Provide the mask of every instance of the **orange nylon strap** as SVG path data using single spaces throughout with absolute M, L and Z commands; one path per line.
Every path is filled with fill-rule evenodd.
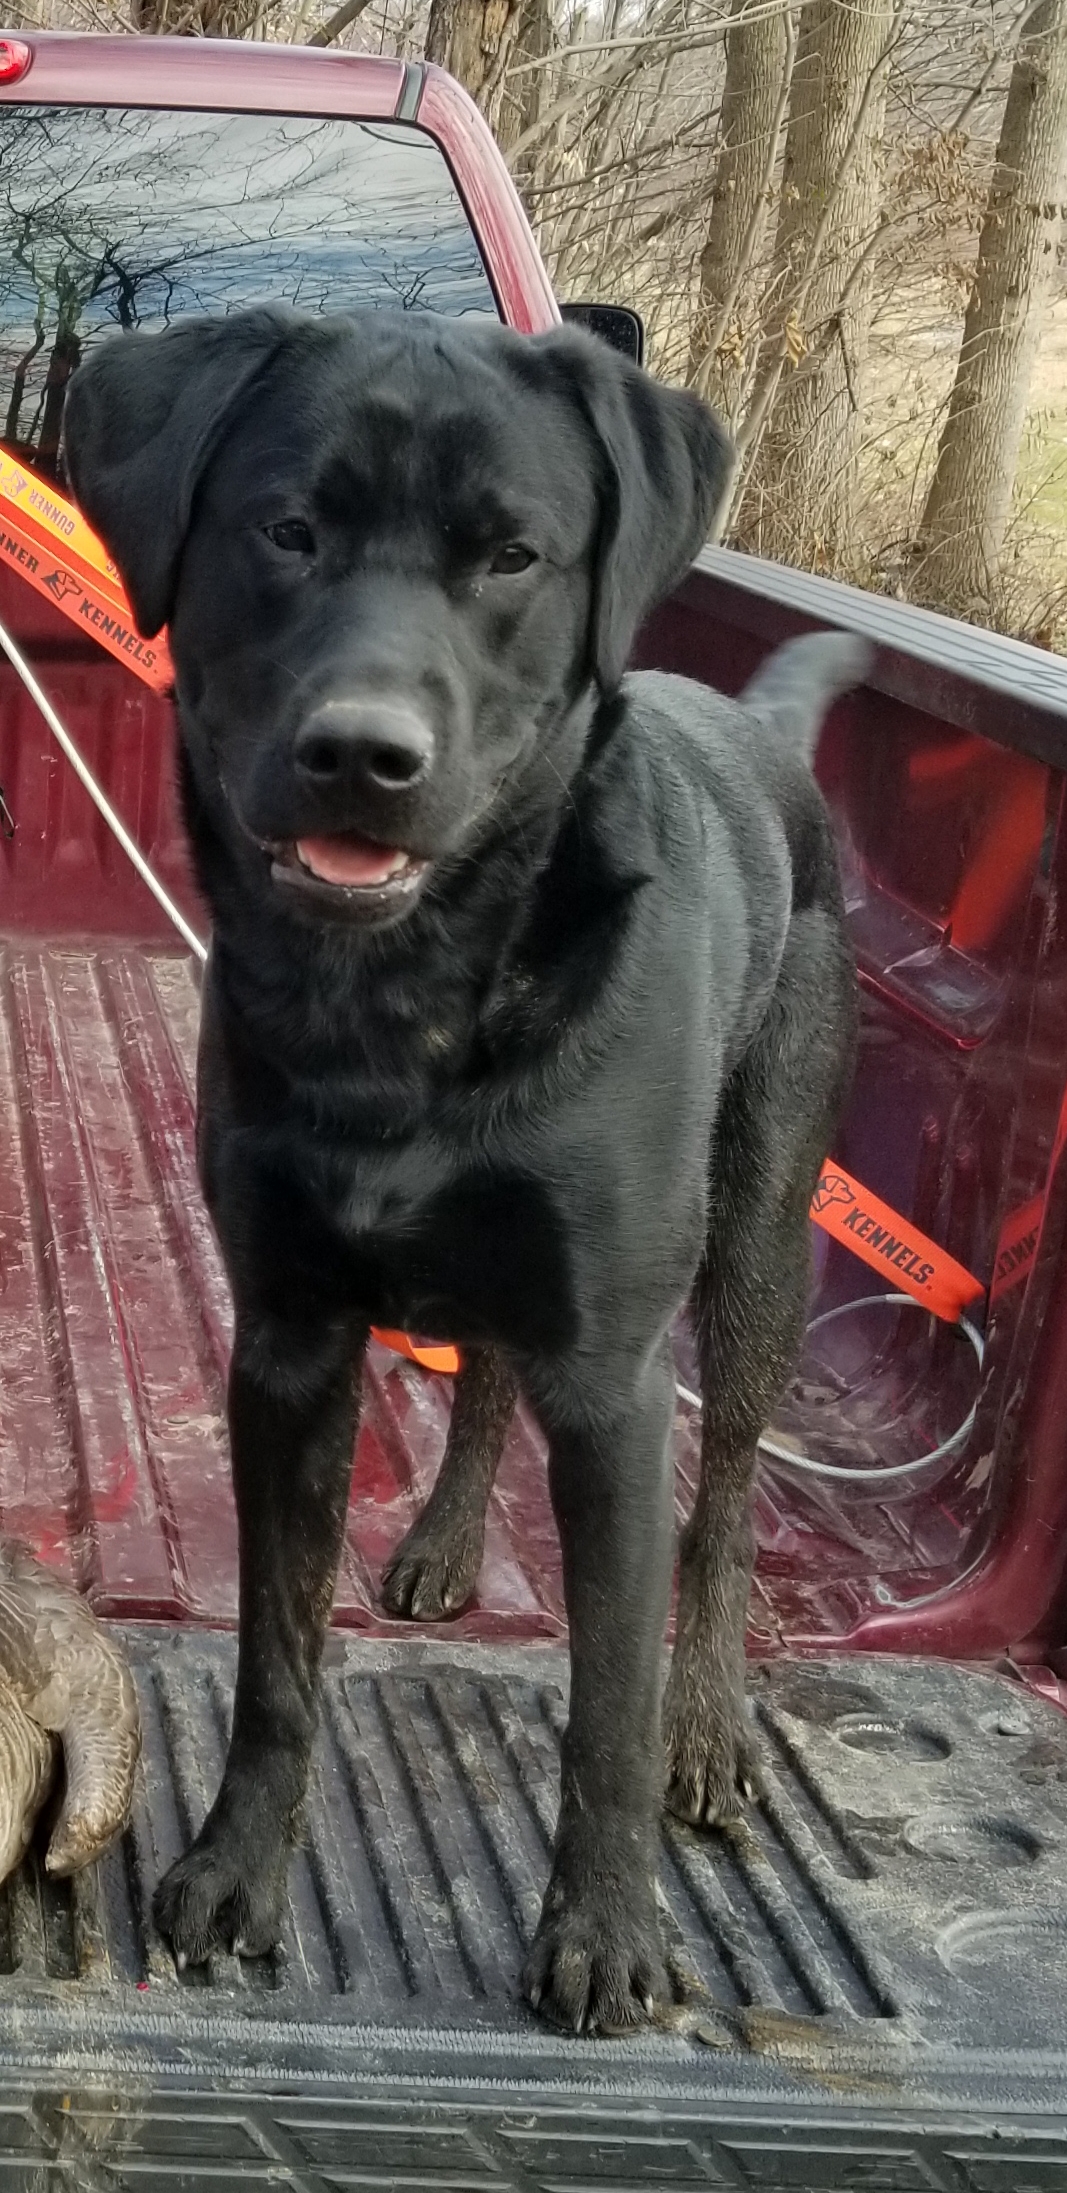
M 996 1248 L 990 1294 L 991 1303 L 1027 1279 L 1035 1259 L 1048 1189 L 1067 1140 L 1067 1094 L 1065 1094 L 1058 1121 L 1044 1189 L 1009 1213 L 1003 1224 Z
M 430 1342 L 416 1343 L 408 1336 L 399 1331 L 371 1327 L 373 1337 L 396 1353 L 430 1370 L 454 1376 L 461 1369 L 462 1359 L 458 1350 L 450 1344 L 437 1344 Z
M 981 1281 L 840 1167 L 828 1162 L 817 1184 L 810 1211 L 811 1219 L 823 1230 L 946 1322 L 956 1322 L 965 1308 L 985 1291 Z
M 98 538 L 69 500 L 44 485 L 0 448 L 0 560 L 156 691 L 165 692 L 173 685 L 173 670 L 164 640 L 147 641 L 138 634 L 119 577 Z

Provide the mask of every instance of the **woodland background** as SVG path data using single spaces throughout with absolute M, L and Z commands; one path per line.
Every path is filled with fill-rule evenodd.
M 919 601 L 1067 652 L 1067 284 L 1060 259 L 1067 148 L 1067 0 L 583 0 L 347 0 L 331 11 L 327 0 L 25 0 L 8 9 L 7 25 L 302 42 L 439 60 L 464 82 L 497 132 L 560 297 L 632 304 L 645 316 L 653 369 L 703 391 L 732 426 L 738 463 L 717 527 L 729 544 Z

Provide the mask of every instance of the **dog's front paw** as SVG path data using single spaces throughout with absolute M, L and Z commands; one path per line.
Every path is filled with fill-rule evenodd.
M 604 1881 L 581 1894 L 569 1894 L 550 1883 L 537 1932 L 523 1972 L 523 1990 L 530 2003 L 551 2023 L 577 2034 L 606 2037 L 617 2036 L 643 2024 L 667 2023 L 680 1996 L 666 1965 L 652 1885 L 636 1900 Z
M 159 1931 L 170 1940 L 178 1969 L 203 1962 L 220 1947 L 247 1956 L 262 1956 L 275 1946 L 281 1932 L 285 1895 L 288 1850 L 279 1851 L 271 1861 L 265 1853 L 253 1855 L 243 1841 L 207 1826 L 193 1848 L 168 1871 L 155 1893 L 154 1914 Z
M 757 1742 L 745 1714 L 743 1699 L 692 1677 L 685 1668 L 672 1668 L 663 1707 L 663 1734 L 667 1768 L 666 1805 L 671 1812 L 690 1825 L 708 1827 L 727 1823 L 740 1817 L 744 1803 L 759 1794 L 761 1773 Z
M 481 1518 L 443 1527 L 426 1514 L 418 1518 L 383 1571 L 381 1591 L 385 1609 L 397 1617 L 422 1621 L 442 1620 L 459 1613 L 473 1596 L 483 1557 L 484 1531 Z

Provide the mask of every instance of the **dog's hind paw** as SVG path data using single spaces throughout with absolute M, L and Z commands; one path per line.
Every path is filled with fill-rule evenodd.
M 400 1618 L 426 1622 L 447 1619 L 461 1612 L 474 1594 L 482 1561 L 484 1534 L 481 1519 L 444 1530 L 425 1514 L 417 1519 L 382 1573 L 381 1596 L 387 1611 Z
M 169 1939 L 178 1969 L 204 1962 L 215 1950 L 227 1949 L 244 1956 L 261 1956 L 276 1946 L 281 1931 L 284 1907 L 287 1853 L 272 1867 L 249 1860 L 246 1851 L 229 1848 L 226 1838 L 205 1833 L 197 1844 L 169 1870 L 159 1885 L 154 1900 L 154 1917 L 160 1932 Z
M 669 1685 L 663 1713 L 663 1735 L 667 1767 L 666 1808 L 687 1824 L 700 1827 L 725 1826 L 741 1817 L 745 1803 L 758 1799 L 762 1785 L 762 1770 L 757 1739 L 746 1719 L 742 1702 L 735 1709 L 728 1701 L 725 1709 L 694 1705 L 681 1686 Z
M 669 1970 L 651 1897 L 647 1914 L 634 1916 L 606 1889 L 554 1904 L 551 1887 L 522 1977 L 525 1997 L 551 2024 L 587 2038 L 620 2036 L 640 2025 L 671 2025 L 682 1997 L 682 1981 Z

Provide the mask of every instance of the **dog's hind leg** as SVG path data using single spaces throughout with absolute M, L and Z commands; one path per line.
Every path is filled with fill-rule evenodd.
M 728 1818 L 738 1810 L 738 1790 L 755 1780 L 755 1757 L 744 1706 L 745 1627 L 754 1551 L 751 1505 L 757 1444 L 799 1355 L 809 1287 L 809 1203 L 831 1141 L 851 1065 L 855 979 L 836 913 L 811 907 L 794 915 L 777 988 L 766 1022 L 723 1093 L 711 1151 L 708 1242 L 693 1295 L 701 1357 L 704 1400 L 700 1484 L 680 1551 L 677 1636 L 664 1704 L 669 1807 L 686 1821 L 711 1824 Z
M 516 1383 L 508 1366 L 496 1349 L 479 1347 L 465 1350 L 463 1366 L 457 1376 L 444 1457 L 429 1500 L 384 1570 L 381 1587 L 383 1602 L 390 1613 L 426 1622 L 458 1614 L 474 1592 L 482 1560 L 486 1509 L 516 1401 Z

